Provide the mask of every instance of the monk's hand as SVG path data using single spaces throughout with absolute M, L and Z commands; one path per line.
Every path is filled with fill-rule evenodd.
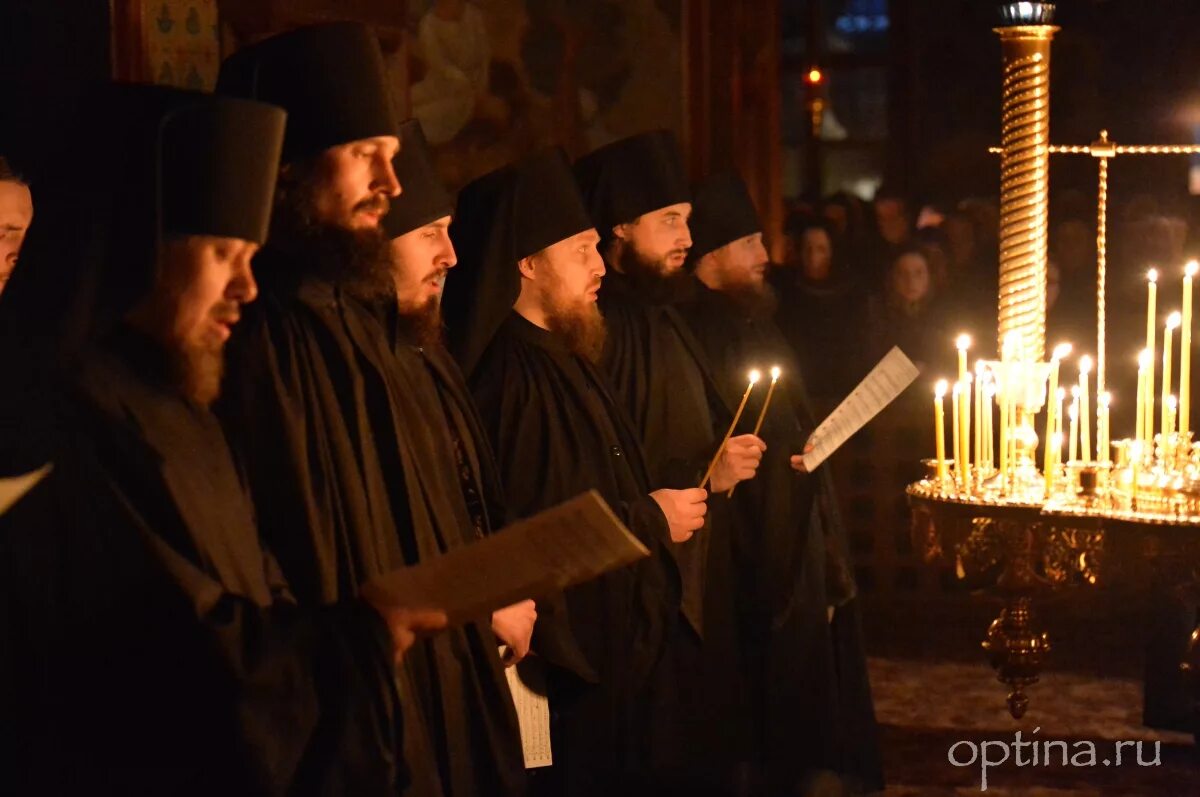
M 687 542 L 698 529 L 702 528 L 707 510 L 707 491 L 698 487 L 680 490 L 663 489 L 651 492 L 650 497 L 654 499 L 661 509 L 668 522 L 671 540 L 677 543 Z
M 516 604 L 494 611 L 492 615 L 492 629 L 497 638 L 508 647 L 508 654 L 504 659 L 505 666 L 513 666 L 525 657 L 530 651 L 533 632 L 537 616 L 536 605 L 533 600 L 525 600 Z
M 754 478 L 766 448 L 765 442 L 755 435 L 746 434 L 728 439 L 711 477 L 711 486 L 713 491 L 719 493 L 728 491 L 742 481 Z
M 804 461 L 804 455 L 810 453 L 814 448 L 813 443 L 807 443 L 801 455 L 793 455 L 789 458 L 792 469 L 798 473 L 804 474 L 809 472 L 806 464 Z
M 392 638 L 394 663 L 399 666 L 405 654 L 419 638 L 427 637 L 445 629 L 448 623 L 448 619 L 445 613 L 439 610 L 402 608 L 395 605 L 382 592 L 368 588 L 363 591 L 362 598 L 376 610 L 386 623 Z

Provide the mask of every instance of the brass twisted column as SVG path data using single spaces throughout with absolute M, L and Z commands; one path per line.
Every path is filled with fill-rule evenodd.
M 1010 334 L 1017 333 L 1026 359 L 1037 362 L 1044 358 L 1048 197 L 1050 44 L 1057 27 L 1052 25 L 1016 25 L 995 29 L 1001 39 L 1003 63 L 999 297 L 999 345 Z

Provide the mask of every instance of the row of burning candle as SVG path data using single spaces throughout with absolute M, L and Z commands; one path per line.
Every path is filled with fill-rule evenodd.
M 981 361 L 976 364 L 974 376 L 967 371 L 967 352 L 972 344 L 968 335 L 960 335 L 956 342 L 959 355 L 959 377 L 952 389 L 945 379 L 935 385 L 935 438 L 938 480 L 946 482 L 948 474 L 945 441 L 945 396 L 951 391 L 953 459 L 956 463 L 955 480 L 960 489 L 969 490 L 971 486 L 972 460 L 977 479 L 997 470 L 1007 476 L 1017 464 L 1018 391 L 1025 387 L 1019 383 L 1023 369 L 1015 343 L 1006 342 L 1002 361 L 989 366 Z M 1070 422 L 1068 442 L 1069 460 L 1091 460 L 1090 374 L 1093 360 L 1085 355 L 1079 360 L 1079 383 L 1070 390 L 1072 401 L 1067 413 Z M 1060 364 L 1071 352 L 1071 344 L 1062 344 L 1055 349 L 1051 360 L 1045 433 L 1045 471 L 1050 474 L 1062 463 L 1063 429 L 1063 405 L 1067 392 L 1059 386 Z M 1096 430 L 1097 453 L 1104 457 L 1109 447 L 1111 394 L 1104 392 L 1097 397 Z M 999 429 L 999 468 L 992 460 L 995 448 L 993 402 L 998 405 Z
M 1007 477 L 1016 464 L 1017 392 L 1022 371 L 1019 336 L 1004 341 L 998 375 L 982 362 L 976 364 L 974 380 L 967 368 L 967 353 L 971 345 L 970 336 L 960 335 L 956 341 L 959 377 L 952 389 L 953 457 L 956 463 L 955 480 L 959 488 L 970 491 L 973 441 L 975 472 L 980 477 L 993 471 L 993 399 L 1000 407 L 999 472 Z M 1182 289 L 1182 311 L 1168 314 L 1163 336 L 1160 433 L 1165 442 L 1178 432 L 1185 441 L 1190 431 L 1190 376 L 1192 312 L 1192 283 L 1200 265 L 1194 260 L 1185 265 Z M 1157 270 L 1148 272 L 1148 290 L 1146 348 L 1139 356 L 1135 435 L 1132 448 L 1136 458 L 1153 451 L 1155 411 L 1155 374 Z M 1064 388 L 1059 387 L 1060 365 L 1073 349 L 1069 343 L 1055 347 L 1050 363 L 1045 432 L 1044 470 L 1047 494 L 1052 489 L 1058 466 L 1062 465 Z M 1066 415 L 1070 420 L 1067 461 L 1092 460 L 1089 376 L 1093 360 L 1086 354 L 1079 359 L 1079 383 L 1070 390 L 1072 401 Z M 948 472 L 945 450 L 944 399 L 950 387 L 944 379 L 935 385 L 935 424 L 938 480 L 945 484 Z M 1111 393 L 1101 392 L 1097 397 L 1096 430 L 1097 458 L 1109 459 Z M 1181 329 L 1178 400 L 1172 392 L 1173 337 L 1175 329 Z M 1004 388 L 997 389 L 997 377 Z
M 1175 432 L 1175 408 L 1177 408 L 1178 431 L 1185 439 L 1190 431 L 1190 397 L 1191 347 L 1193 303 L 1192 289 L 1193 279 L 1200 269 L 1198 261 L 1190 261 L 1185 265 L 1182 286 L 1182 312 L 1174 311 L 1168 315 L 1164 329 L 1162 359 L 1161 408 L 1161 432 L 1165 437 Z M 1147 275 L 1146 345 L 1138 360 L 1138 386 L 1135 440 L 1148 450 L 1154 440 L 1155 412 L 1155 369 L 1158 272 L 1152 268 Z M 1175 329 L 1180 329 L 1180 360 L 1178 401 L 1172 393 L 1173 335 Z

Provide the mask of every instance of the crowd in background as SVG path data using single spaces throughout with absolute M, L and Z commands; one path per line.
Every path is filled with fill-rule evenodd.
M 963 330 L 976 336 L 981 356 L 993 356 L 998 299 L 1000 209 L 996 198 L 968 198 L 957 202 L 922 204 L 884 185 L 870 202 L 843 192 L 818 201 L 800 199 L 789 206 L 782 262 L 775 264 L 770 278 L 779 298 L 778 319 L 809 373 L 822 376 L 809 381 L 819 403 L 827 410 L 836 404 L 889 348 L 899 346 L 924 372 L 935 374 L 953 368 L 953 338 Z M 1189 221 L 1145 193 L 1110 207 L 1107 255 L 1107 327 L 1109 356 L 1119 363 L 1126 350 L 1135 354 L 1140 334 L 1144 334 L 1145 270 L 1159 267 L 1171 291 L 1160 308 L 1164 318 L 1179 289 L 1167 280 L 1177 269 L 1181 275 L 1189 238 Z M 1095 199 L 1071 189 L 1052 195 L 1048 241 L 1047 342 L 1072 341 L 1077 353 L 1095 352 L 1097 247 Z

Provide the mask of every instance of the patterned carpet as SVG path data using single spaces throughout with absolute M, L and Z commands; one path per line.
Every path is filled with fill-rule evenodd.
M 977 644 L 997 604 L 976 596 L 867 602 L 864 625 L 868 635 L 872 681 L 884 752 L 888 795 L 932 797 L 982 793 L 982 765 L 955 766 L 947 759 L 952 745 L 958 762 L 965 764 L 985 750 L 990 761 L 1009 760 L 987 769 L 987 794 L 1057 797 L 1092 795 L 1200 795 L 1200 758 L 1188 734 L 1156 732 L 1141 725 L 1140 643 L 1138 635 L 1140 608 L 1122 596 L 1088 594 L 1058 599 L 1047 606 L 1045 618 L 1056 647 L 1040 683 L 1031 687 L 1029 713 L 1020 721 L 1011 719 L 1005 706 L 1006 687 L 996 681 Z M 1123 746 L 1121 766 L 1115 766 L 1117 741 L 1142 742 L 1141 761 L 1152 763 L 1158 742 L 1158 765 L 1140 766 L 1136 746 Z M 1024 746 L 1018 767 L 1013 743 L 1019 730 L 1023 741 L 1038 740 L 1038 764 L 1032 764 L 1033 747 Z M 1063 766 L 1063 746 L 1054 746 L 1047 766 L 1045 742 L 1066 742 L 1069 765 Z

